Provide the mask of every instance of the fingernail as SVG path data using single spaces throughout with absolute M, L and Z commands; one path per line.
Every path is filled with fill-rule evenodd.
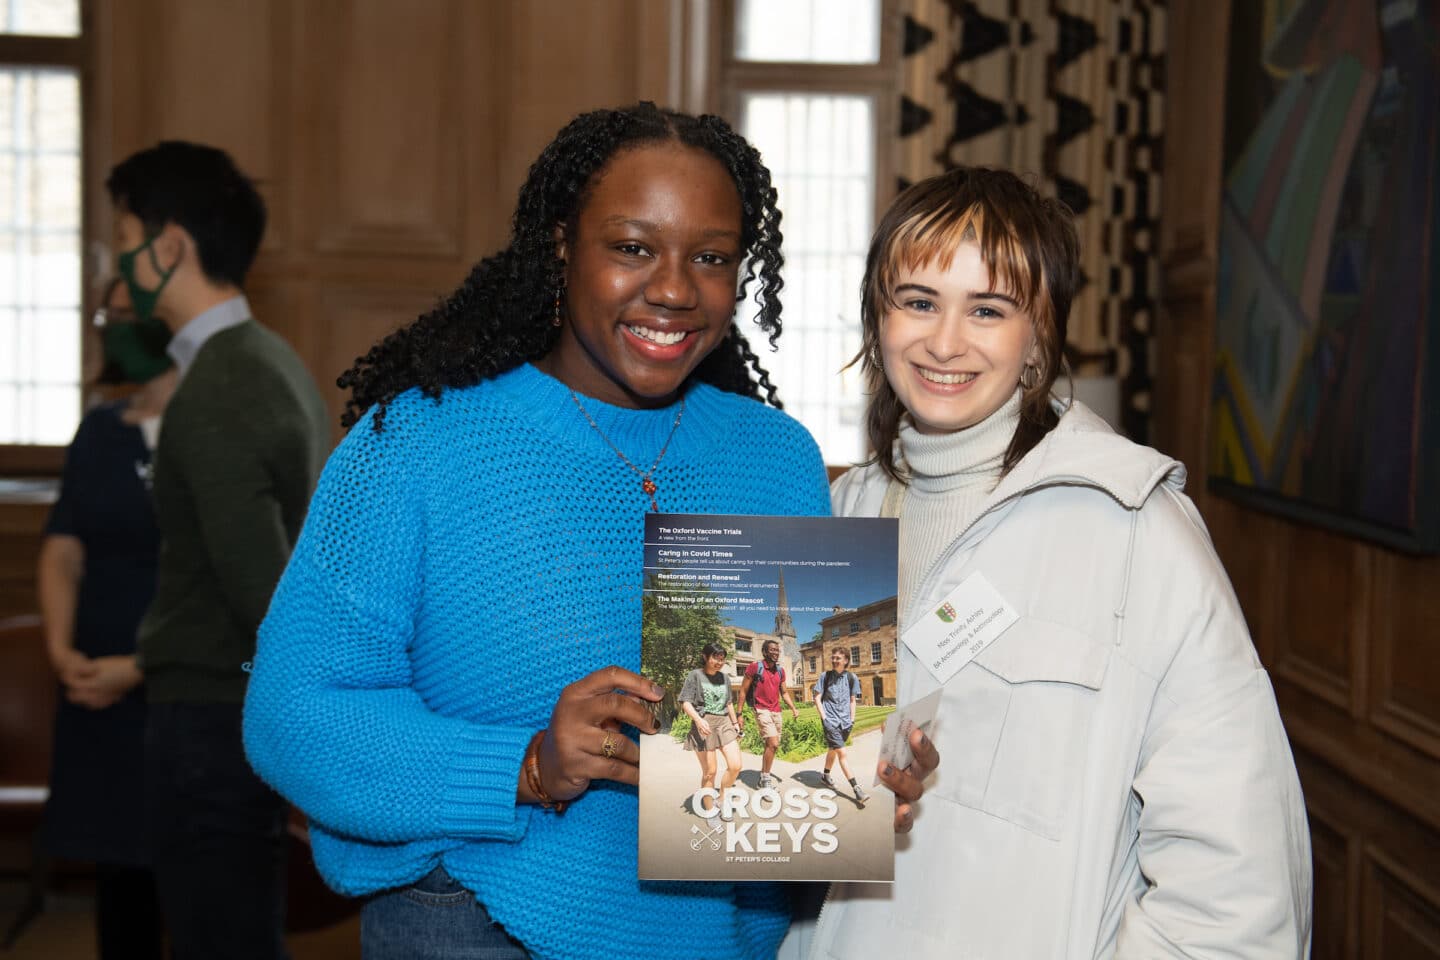
M 661 697 L 665 694 L 663 688 L 657 684 L 652 684 L 651 691 L 653 696 L 657 697 Z
M 903 813 L 902 819 L 907 823 L 913 820 L 913 811 L 908 809 Z
M 888 776 L 893 776 L 895 773 L 895 769 L 892 764 L 888 763 L 884 766 L 883 775 Z
M 926 748 L 930 748 L 930 742 L 927 736 L 922 733 L 922 737 L 920 742 L 922 747 Z

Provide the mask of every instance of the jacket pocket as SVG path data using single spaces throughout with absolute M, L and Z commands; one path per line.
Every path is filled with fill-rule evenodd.
M 1048 839 L 1058 840 L 1065 834 L 1068 817 L 1083 787 L 1092 717 L 1109 663 L 1111 648 L 1066 625 L 1023 617 L 947 683 L 940 710 L 944 731 L 940 772 L 932 789 L 937 795 L 1002 819 Z

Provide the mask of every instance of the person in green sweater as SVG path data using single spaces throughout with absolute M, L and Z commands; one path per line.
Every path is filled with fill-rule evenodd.
M 181 376 L 164 419 L 154 460 L 153 492 L 162 541 L 156 595 L 138 630 L 138 657 L 115 665 L 107 679 L 118 687 L 145 681 L 150 708 L 145 735 L 147 829 L 162 908 L 176 958 L 283 958 L 285 803 L 250 770 L 241 745 L 241 710 L 258 628 L 297 536 L 329 445 L 328 415 L 318 389 L 297 354 L 284 340 L 255 321 L 241 289 L 265 228 L 265 206 L 254 186 L 223 150 L 171 140 L 131 156 L 113 169 L 106 184 L 114 205 L 118 267 L 141 323 L 159 314 L 174 332 L 168 350 Z

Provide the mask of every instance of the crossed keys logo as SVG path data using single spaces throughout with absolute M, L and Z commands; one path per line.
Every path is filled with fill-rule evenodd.
M 721 842 L 720 838 L 724 831 L 724 824 L 718 825 L 710 830 L 703 830 L 699 825 L 691 824 L 691 834 L 699 834 L 690 843 L 692 850 L 698 851 L 703 843 L 707 841 L 711 844 L 712 848 L 717 851 L 721 849 Z

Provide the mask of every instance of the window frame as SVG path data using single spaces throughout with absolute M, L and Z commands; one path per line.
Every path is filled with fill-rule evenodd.
M 880 11 L 879 62 L 870 64 L 752 61 L 738 60 L 734 53 L 738 7 L 736 0 L 719 0 L 719 23 L 711 53 L 716 59 L 717 92 L 716 105 L 720 113 L 739 130 L 741 99 L 747 93 L 838 94 L 868 96 L 872 102 L 876 137 L 874 163 L 875 192 L 872 224 L 877 222 L 894 198 L 898 164 L 899 97 L 901 92 L 901 65 L 902 17 L 898 0 L 878 0 Z
M 879 641 L 872 641 L 871 646 L 871 655 L 870 664 L 878 664 L 883 662 L 883 644 Z
M 875 137 L 873 161 L 874 181 L 872 230 L 897 194 L 899 163 L 899 103 L 902 90 L 902 65 L 903 13 L 898 0 L 878 0 L 880 11 L 879 62 L 869 64 L 755 61 L 739 60 L 734 56 L 738 7 L 736 0 L 719 0 L 712 8 L 712 27 L 696 46 L 705 50 L 710 76 L 714 78 L 713 93 L 700 99 L 706 107 L 724 116 L 737 130 L 741 129 L 741 100 L 748 93 L 865 95 L 871 102 Z M 851 464 L 826 464 L 831 480 Z M 686 101 L 691 108 L 700 104 Z
M 94 0 L 79 0 L 80 34 L 72 37 L 0 33 L 0 67 L 53 67 L 74 69 L 78 72 L 80 103 L 80 252 L 79 265 L 80 311 L 75 321 L 82 329 L 97 305 L 99 292 L 88 287 L 86 281 L 87 266 L 93 261 L 93 243 L 100 234 L 93 195 L 102 175 L 96 149 L 100 134 L 98 122 L 102 116 L 97 103 L 96 60 L 96 13 Z M 57 477 L 62 473 L 68 445 L 0 443 L 0 477 Z M 83 371 L 89 344 L 81 336 L 81 367 Z M 83 417 L 86 385 L 82 382 L 79 389 Z

